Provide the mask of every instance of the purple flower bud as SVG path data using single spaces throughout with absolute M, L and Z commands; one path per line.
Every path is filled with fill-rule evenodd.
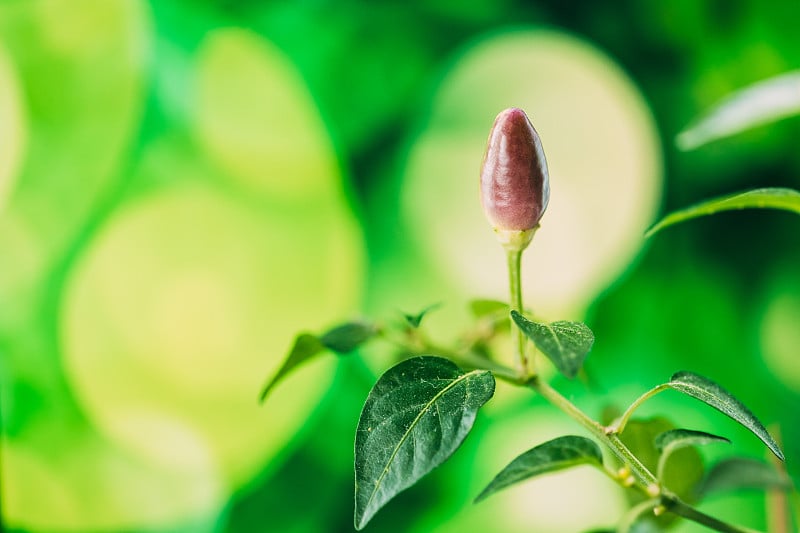
M 523 110 L 516 108 L 509 108 L 498 114 L 490 133 L 481 171 L 481 201 L 488 220 L 499 234 L 503 232 L 526 232 L 536 228 L 547 206 L 549 198 L 549 180 L 545 157 L 540 138 Z

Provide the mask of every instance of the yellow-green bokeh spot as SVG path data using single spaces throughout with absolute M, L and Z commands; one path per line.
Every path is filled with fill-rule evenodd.
M 478 175 L 488 133 L 496 113 L 512 105 L 525 109 L 541 136 L 549 167 L 551 189 L 550 204 L 523 263 L 523 285 L 537 316 L 556 319 L 580 316 L 587 304 L 625 269 L 641 246 L 643 233 L 658 204 L 661 184 L 661 158 L 654 122 L 641 95 L 623 71 L 612 60 L 590 44 L 564 33 L 532 29 L 488 36 L 465 50 L 445 75 L 417 140 L 412 146 L 406 169 L 403 202 L 404 217 L 414 237 L 441 272 L 447 272 L 452 283 L 477 295 L 508 299 L 504 256 L 484 218 L 478 198 Z
M 57 431 L 51 431 L 52 449 L 58 446 L 58 453 L 41 454 L 32 449 L 28 443 L 10 440 L 2 442 L 4 487 L 3 498 L 4 523 L 10 527 L 33 531 L 83 532 L 88 531 L 138 531 L 159 527 L 174 531 L 211 532 L 219 518 L 219 500 L 223 490 L 213 464 L 207 457 L 187 467 L 187 462 L 171 464 L 154 464 L 112 445 L 95 435 L 77 433 L 66 438 Z M 48 429 L 40 426 L 36 431 L 46 437 Z M 184 445 L 192 441 L 184 439 L 172 443 Z M 190 447 L 186 452 L 197 456 L 196 451 Z M 176 428 L 173 435 L 181 430 Z
M 135 134 L 142 101 L 144 72 L 148 47 L 149 14 L 144 3 L 131 0 L 52 0 L 0 3 L 0 34 L 10 62 L 14 65 L 24 108 L 19 111 L 28 118 L 26 149 L 12 188 L 6 191 L 5 209 L 0 210 L 0 250 L 3 256 L 25 259 L 0 262 L 0 300 L 13 307 L 15 317 L 30 321 L 29 309 L 38 304 L 48 271 L 72 244 L 101 197 L 115 184 L 126 150 Z M 15 115 L 3 113 L 0 128 L 11 127 Z M 8 323 L 0 311 L 0 330 Z M 4 180 L 0 175 L 0 191 Z
M 7 196 L 13 185 L 23 154 L 27 132 L 26 117 L 15 71 L 7 52 L 0 41 L 0 118 L 0 172 L 0 212 L 2 211 Z
M 223 29 L 210 33 L 200 49 L 197 65 L 196 133 L 199 141 L 209 156 L 227 175 L 230 180 L 244 187 L 247 192 L 260 194 L 272 201 L 295 201 L 302 198 L 328 196 L 339 193 L 334 182 L 328 178 L 337 167 L 335 156 L 311 97 L 301 78 L 281 52 L 260 36 L 242 29 Z
M 275 371 L 298 327 L 320 327 L 353 308 L 362 261 L 357 236 L 351 221 L 337 205 L 321 206 L 313 212 L 302 210 L 273 213 L 242 205 L 207 186 L 185 185 L 150 194 L 121 208 L 101 231 L 69 281 L 64 300 L 62 326 L 67 370 L 79 399 L 92 420 L 116 442 L 156 464 L 180 464 L 192 457 L 162 431 L 171 427 L 163 419 L 185 426 L 205 453 L 210 455 L 225 487 L 235 489 L 266 465 L 304 422 L 330 382 L 331 364 L 311 365 L 274 390 L 265 408 L 256 401 L 265 376 Z
M 798 352 L 797 348 L 800 344 L 800 293 L 797 289 L 797 285 L 784 282 L 784 285 L 773 289 L 761 321 L 761 347 L 765 362 L 777 380 L 794 391 L 800 391 L 800 365 L 798 365 Z M 792 273 L 796 278 L 796 271 Z

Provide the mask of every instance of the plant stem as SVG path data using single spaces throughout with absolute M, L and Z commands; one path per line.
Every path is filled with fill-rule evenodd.
M 510 300 L 510 309 L 521 313 L 523 312 L 521 282 L 520 270 L 522 250 L 512 249 L 506 249 L 509 278 Z M 515 354 L 516 365 L 520 376 L 524 378 L 528 375 L 528 362 L 525 353 L 526 338 L 520 328 L 515 323 L 512 327 L 516 331 Z
M 631 473 L 643 491 L 652 497 L 658 495 L 652 493 L 659 487 L 658 482 L 655 477 L 627 447 L 620 439 L 618 435 L 607 433 L 606 428 L 584 413 L 570 401 L 549 385 L 546 381 L 534 377 L 528 381 L 527 385 L 535 390 L 552 404 L 581 424 L 606 445 L 617 458 L 631 469 Z
M 615 423 L 608 427 L 607 431 L 610 433 L 622 433 L 633 412 L 647 400 L 660 392 L 669 388 L 669 384 L 662 384 L 648 391 L 635 400 Z
M 623 517 L 618 526 L 616 531 L 619 533 L 629 533 L 632 529 L 634 525 L 643 514 L 649 511 L 651 511 L 660 504 L 660 500 L 657 498 L 652 498 L 641 502 L 637 505 L 631 508 Z
M 657 499 L 666 509 L 673 513 L 722 533 L 754 533 L 753 530 L 726 523 L 706 514 L 683 502 L 676 496 L 663 490 L 655 476 L 640 461 L 621 440 L 618 433 L 612 432 L 588 416 L 570 401 L 549 385 L 549 384 L 535 375 L 524 383 L 540 394 L 553 405 L 578 422 L 587 429 L 599 440 L 625 465 L 629 468 L 639 488 L 652 499 Z
M 662 504 L 665 505 L 666 509 L 675 514 L 687 519 L 706 526 L 711 529 L 723 533 L 758 533 L 757 531 L 747 528 L 726 523 L 702 512 L 678 499 L 676 496 L 662 496 Z

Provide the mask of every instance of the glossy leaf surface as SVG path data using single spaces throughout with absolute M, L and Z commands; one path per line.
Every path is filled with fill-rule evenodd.
M 729 392 L 716 383 L 706 378 L 690 372 L 683 371 L 673 375 L 667 386 L 697 399 L 713 407 L 743 425 L 759 438 L 779 459 L 784 460 L 784 455 L 779 446 L 767 431 L 763 425 L 752 412 Z
M 800 114 L 800 71 L 794 71 L 759 82 L 736 92 L 716 105 L 702 118 L 679 134 L 676 141 L 680 148 L 686 150 L 695 148 L 717 139 L 724 138 L 755 127 L 773 122 L 789 116 Z
M 547 442 L 531 449 L 516 458 L 504 468 L 476 498 L 476 503 L 505 488 L 536 476 L 583 464 L 602 465 L 602 453 L 595 441 L 579 436 L 563 436 Z
M 380 508 L 400 492 L 412 485 L 451 456 L 459 446 L 472 428 L 478 409 L 494 395 L 495 381 L 491 373 L 482 369 L 465 373 L 449 360 L 439 357 L 423 356 L 406 360 L 388 370 L 378 381 L 369 394 L 358 423 L 355 445 L 355 529 L 362 529 Z
M 718 197 L 697 204 L 671 213 L 660 220 L 647 231 L 646 238 L 670 226 L 692 219 L 725 211 L 745 209 L 749 208 L 786 210 L 800 214 L 800 192 L 786 188 L 761 188 Z
M 576 322 L 559 321 L 548 324 L 530 321 L 516 311 L 511 311 L 511 317 L 524 334 L 549 358 L 560 372 L 569 378 L 574 378 L 580 369 L 586 356 L 594 343 L 594 336 L 591 330 L 584 324 Z

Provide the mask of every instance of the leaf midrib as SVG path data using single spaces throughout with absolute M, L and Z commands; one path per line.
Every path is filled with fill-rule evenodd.
M 393 450 L 382 471 L 364 507 L 364 515 L 370 507 L 373 500 L 382 484 L 383 480 L 388 473 L 391 465 L 400 449 L 427 410 L 441 397 L 458 384 L 473 375 L 476 375 L 486 371 L 478 370 L 474 370 L 461 376 L 454 380 L 439 392 L 431 399 L 414 419 L 407 429 L 398 443 Z
M 551 334 L 557 346 L 559 352 L 563 355 L 565 354 L 565 350 L 563 345 L 558 336 L 558 334 L 555 329 L 551 324 L 543 324 Z

